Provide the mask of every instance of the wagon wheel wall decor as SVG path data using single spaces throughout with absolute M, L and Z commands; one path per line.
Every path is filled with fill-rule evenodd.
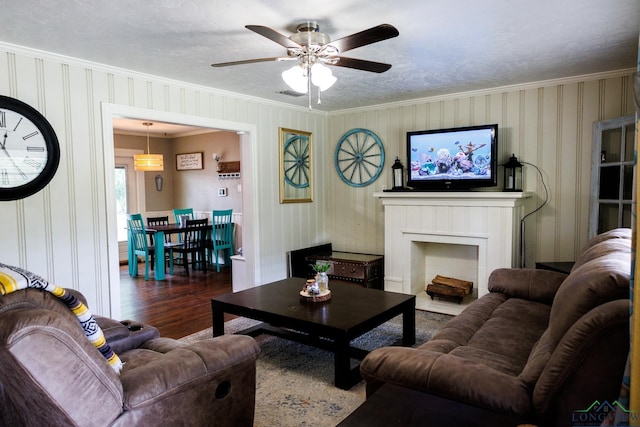
M 337 172 L 341 179 L 350 186 L 357 187 L 364 187 L 369 185 L 377 179 L 383 170 L 385 159 L 384 147 L 379 137 L 373 132 L 366 129 L 357 128 L 349 131 L 341 137 L 336 148 L 334 161 Z
M 280 201 L 281 203 L 304 202 L 312 202 L 312 142 L 311 133 L 282 128 L 280 128 Z

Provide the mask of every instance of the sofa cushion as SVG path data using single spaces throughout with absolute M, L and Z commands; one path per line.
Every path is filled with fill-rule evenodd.
M 558 289 L 567 276 L 567 274 L 541 269 L 529 269 L 501 268 L 493 271 L 490 275 L 488 281 L 488 288 L 490 292 L 503 294 L 508 297 L 512 297 L 545 303 L 551 305 Z
M 562 338 L 566 331 L 581 317 L 593 308 L 606 302 L 621 299 L 629 298 L 629 282 L 631 267 L 630 245 L 628 241 L 607 240 L 590 247 L 587 252 L 593 251 L 593 258 L 572 271 L 560 287 L 557 293 L 552 306 L 549 324 L 550 330 L 550 342 L 553 350 Z
M 476 332 L 466 345 L 453 349 L 449 354 L 471 361 L 477 361 L 481 364 L 513 376 L 518 376 L 522 371 L 529 357 L 532 348 L 546 329 L 547 325 L 550 307 L 544 304 L 514 298 L 510 298 L 498 307 L 490 318 Z
M 526 364 L 519 376 L 520 379 L 526 384 L 531 386 L 535 385 L 544 369 L 551 355 L 551 350 L 549 334 L 549 329 L 548 327 L 533 347 L 529 356 Z
M 585 408 L 593 402 L 595 398 L 612 402 L 618 396 L 629 349 L 629 299 L 621 299 L 614 301 L 606 302 L 591 310 L 575 322 L 564 335 L 549 358 L 537 382 L 532 396 L 534 408 L 541 418 L 540 425 L 558 425 L 558 419 L 543 420 L 549 416 L 553 417 L 552 413 L 563 414 L 567 419 L 574 410 Z
M 453 318 L 439 331 L 434 335 L 433 339 L 422 345 L 422 347 L 427 346 L 432 350 L 438 351 L 443 353 L 448 352 L 459 346 L 466 345 L 491 316 L 496 309 L 506 301 L 507 297 L 499 293 L 491 293 L 484 296 L 481 303 L 477 301 L 467 307 L 464 311 L 464 315 L 459 315 Z
M 572 271 L 578 268 L 587 262 L 618 249 L 629 252 L 630 250 L 631 229 L 625 228 L 619 228 L 603 233 L 592 238 L 581 252 L 572 268 Z

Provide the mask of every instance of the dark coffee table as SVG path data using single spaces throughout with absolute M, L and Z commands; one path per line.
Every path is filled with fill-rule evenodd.
M 212 299 L 213 336 L 224 335 L 224 312 L 265 322 L 237 333 L 255 336 L 265 333 L 300 342 L 334 352 L 335 378 L 335 386 L 347 390 L 361 380 L 359 366 L 351 368 L 351 358 L 362 360 L 368 351 L 351 347 L 349 342 L 398 315 L 403 314 L 403 335 L 400 344 L 409 346 L 415 343 L 415 296 L 364 288 L 342 284 L 329 285 L 333 295 L 329 301 L 318 303 L 301 302 L 299 293 L 306 279 L 290 278 L 239 292 L 222 295 Z

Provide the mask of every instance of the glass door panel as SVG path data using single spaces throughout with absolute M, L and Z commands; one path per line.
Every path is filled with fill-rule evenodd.
M 631 204 L 633 197 L 633 189 L 635 137 L 635 116 L 627 116 L 594 123 L 593 130 L 593 145 L 591 183 L 591 201 L 589 225 L 589 238 L 601 233 L 615 228 L 631 226 Z

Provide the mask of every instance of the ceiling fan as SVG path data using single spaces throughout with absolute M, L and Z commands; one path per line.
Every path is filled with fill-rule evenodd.
M 248 25 L 244 27 L 279 44 L 287 49 L 287 56 L 261 58 L 211 64 L 214 68 L 261 62 L 278 61 L 299 61 L 294 67 L 282 73 L 284 81 L 294 90 L 301 93 L 310 93 L 312 83 L 321 91 L 325 90 L 335 83 L 336 79 L 325 65 L 344 67 L 378 73 L 382 73 L 392 68 L 389 64 L 342 56 L 343 52 L 398 36 L 400 32 L 390 24 L 382 24 L 354 34 L 332 41 L 328 35 L 319 31 L 319 25 L 312 20 L 298 25 L 295 33 L 288 37 L 268 27 L 256 25 Z

